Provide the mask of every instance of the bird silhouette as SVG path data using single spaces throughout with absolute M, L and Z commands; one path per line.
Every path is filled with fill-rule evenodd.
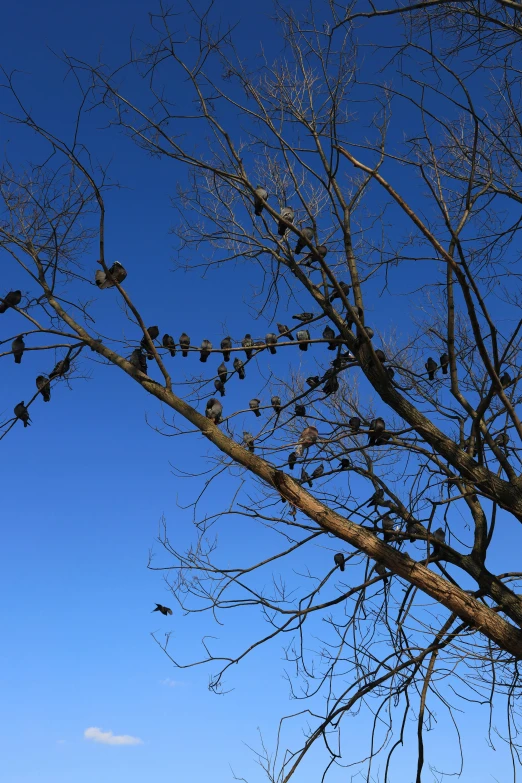
M 138 348 L 133 351 L 128 360 L 134 367 L 142 372 L 142 373 L 147 374 L 147 362 L 146 357 Z
M 298 340 L 300 350 L 304 351 L 308 351 L 308 342 L 310 339 L 310 334 L 308 330 L 304 329 L 302 330 L 298 330 L 296 334 L 297 342 Z
M 378 488 L 368 500 L 365 505 L 368 507 L 372 506 L 377 507 L 384 499 L 384 491 L 382 488 Z
M 20 364 L 22 359 L 23 354 L 25 349 L 25 343 L 21 334 L 13 340 L 12 345 L 12 351 L 14 358 L 15 363 Z
M 143 351 L 147 354 L 147 358 L 149 361 L 153 360 L 154 356 L 148 344 L 147 337 L 148 336 L 144 335 L 141 341 L 140 346 Z M 151 326 L 147 327 L 146 331 L 151 341 L 154 342 L 158 338 L 159 334 L 159 330 L 158 326 Z
M 5 313 L 8 308 L 13 308 L 19 305 L 21 301 L 22 295 L 20 290 L 15 290 L 7 293 L 5 297 L 1 300 L 0 307 L 0 313 Z
M 328 378 L 322 390 L 325 395 L 328 396 L 338 391 L 339 389 L 339 381 L 337 376 L 338 375 L 334 374 Z
M 264 206 L 263 200 L 265 202 L 268 198 L 268 194 L 266 189 L 260 186 L 254 190 L 254 199 L 255 215 L 259 217 L 262 213 Z
M 64 376 L 68 372 L 70 368 L 70 361 L 68 357 L 65 358 L 57 362 L 49 377 L 52 379 L 56 377 Z
M 106 273 L 104 270 L 97 270 L 95 274 L 95 284 L 101 289 L 107 289 L 113 287 L 117 284 L 121 284 L 127 276 L 127 272 L 120 262 L 115 261 Z
M 171 357 L 174 357 L 176 354 L 176 345 L 173 337 L 168 334 L 164 334 L 162 338 L 162 344 L 165 349 L 169 350 Z
M 434 380 L 436 371 L 438 369 L 438 365 L 432 357 L 429 357 L 425 364 L 426 371 L 428 372 L 428 378 L 430 381 Z
M 440 364 L 443 374 L 448 374 L 449 356 L 447 353 L 443 353 L 440 357 Z
M 234 370 L 236 371 L 240 380 L 244 380 L 245 378 L 245 372 L 244 365 L 242 361 L 239 357 L 235 357 L 233 363 Z
M 280 335 L 283 335 L 288 339 L 293 341 L 294 339 L 293 335 L 290 333 L 286 333 L 289 332 L 289 328 L 287 325 L 278 323 L 277 324 L 278 331 Z
M 299 237 L 296 244 L 294 252 L 297 256 L 300 254 L 306 245 L 306 240 L 310 243 L 312 243 L 314 239 L 314 233 L 313 229 L 309 227 L 301 228 L 301 233 L 305 239 Z
M 508 434 L 506 433 L 500 433 L 495 436 L 494 441 L 495 444 L 501 447 L 507 447 L 508 444 L 510 439 Z
M 363 321 L 362 320 L 364 316 L 364 312 L 362 308 L 357 306 L 358 307 L 352 307 L 353 310 L 356 311 L 359 321 Z M 351 315 L 347 316 L 346 324 L 348 329 L 351 329 L 354 323 L 354 321 Z
M 243 440 L 244 444 L 252 454 L 255 450 L 255 441 L 254 437 L 251 433 L 247 431 L 243 431 Z
M 182 350 L 182 356 L 187 358 L 188 354 L 188 350 L 190 346 L 190 338 L 184 331 L 179 338 L 180 349 Z
M 295 416 L 300 417 L 305 417 L 306 415 L 306 409 L 304 405 L 302 404 L 296 404 L 295 407 Z
M 394 377 L 395 376 L 395 372 L 392 367 L 389 367 L 389 366 L 385 368 L 385 370 L 391 381 Z
M 293 223 L 294 217 L 294 211 L 290 206 L 286 206 L 281 209 L 281 218 L 278 222 L 278 236 L 284 237 L 287 230 L 287 225 L 285 225 L 285 220 L 289 223 Z
M 205 363 L 210 355 L 210 351 L 212 350 L 212 344 L 209 340 L 205 339 L 201 342 L 200 351 L 200 362 Z
M 435 555 L 440 553 L 441 549 L 438 543 L 445 543 L 445 533 L 444 528 L 440 527 L 432 533 L 432 537 L 435 539 L 437 543 L 432 542 L 433 549 L 432 554 Z
M 231 357 L 230 351 L 232 348 L 231 336 L 227 336 L 221 340 L 221 344 L 220 346 L 223 353 L 223 357 L 225 362 L 230 361 L 230 355 Z
M 23 401 L 22 401 L 16 405 L 14 409 L 14 413 L 17 419 L 21 420 L 23 423 L 25 428 L 30 425 L 31 421 L 28 410 Z
M 309 312 L 304 312 L 292 316 L 292 319 L 297 320 L 303 323 L 305 323 L 313 319 L 314 318 L 314 314 Z
M 260 400 L 258 398 L 254 398 L 250 400 L 249 405 L 250 409 L 253 411 L 256 416 L 256 417 L 260 417 L 261 413 L 259 409 L 260 404 Z
M 326 326 L 322 334 L 323 339 L 333 341 L 331 340 L 335 340 L 335 332 L 330 326 Z M 337 342 L 329 342 L 328 346 L 328 350 L 336 350 L 337 346 Z
M 223 384 L 226 383 L 228 376 L 226 365 L 222 362 L 218 367 L 217 372 L 220 380 Z
M 324 474 L 325 470 L 325 468 L 323 464 L 322 463 L 314 469 L 311 475 L 311 480 L 314 480 L 319 478 Z
M 341 290 L 345 297 L 347 297 L 350 291 L 350 285 L 342 281 L 337 284 L 340 290 Z M 332 294 L 329 299 L 330 303 L 331 303 L 341 296 L 340 292 L 336 289 Z
M 345 558 L 344 554 L 340 553 L 336 553 L 334 556 L 334 562 L 337 567 L 343 572 L 345 571 Z
M 361 422 L 360 418 L 356 417 L 351 417 L 348 422 L 349 425 L 353 433 L 354 432 L 358 432 L 360 428 L 361 424 Z
M 276 414 L 279 415 L 281 411 L 282 407 L 282 405 L 280 397 L 276 395 L 275 395 L 271 397 L 271 404 Z
M 161 612 L 164 616 L 171 615 L 173 614 L 171 609 L 169 607 L 163 606 L 160 604 L 156 604 L 156 608 L 152 610 L 152 614 L 153 613 L 157 611 Z
M 275 346 L 277 342 L 277 337 L 275 333 L 267 333 L 265 338 L 265 342 L 268 346 L 271 354 L 276 354 L 276 350 Z
M 321 380 L 319 376 L 310 376 L 306 378 L 306 382 L 311 388 L 315 388 L 317 386 L 321 383 Z
M 36 379 L 36 386 L 43 398 L 44 402 L 49 402 L 51 398 L 51 393 L 50 380 L 46 376 L 40 375 Z
M 253 342 L 250 334 L 248 332 L 242 340 L 242 346 L 245 350 L 245 353 L 248 361 L 251 359 L 253 352 L 252 348 Z
M 312 487 L 312 482 L 310 477 L 306 470 L 307 469 L 303 466 L 301 470 L 300 482 L 302 486 L 303 485 L 308 482 L 309 487 Z
M 380 416 L 372 421 L 370 425 L 369 432 L 368 445 L 371 446 L 375 445 L 376 440 L 380 437 L 385 430 L 385 422 Z
M 385 353 L 380 349 L 375 349 L 375 354 L 378 360 L 383 364 L 387 361 Z
M 211 398 L 207 401 L 206 405 L 205 416 L 209 419 L 216 425 L 220 423 L 223 411 L 223 407 L 221 403 L 217 398 Z
M 218 378 L 217 377 L 214 381 L 215 390 L 220 393 L 221 396 L 225 396 L 226 392 L 224 383 Z
M 295 465 L 297 461 L 297 455 L 294 451 L 289 454 L 287 463 L 290 470 L 293 470 Z
M 351 466 L 351 460 L 348 458 L 342 458 L 340 461 L 340 468 L 338 469 L 344 470 L 348 470 Z
M 504 372 L 500 377 L 500 381 L 503 389 L 510 385 L 512 379 L 508 372 Z
M 304 449 L 308 449 L 308 448 L 316 443 L 319 436 L 317 428 L 313 426 L 305 428 L 302 432 L 299 439 L 298 443 L 295 449 L 295 452 L 298 457 L 302 456 Z
M 395 523 L 393 519 L 389 515 L 385 515 L 381 521 L 383 529 L 383 538 L 385 543 L 389 543 L 391 541 L 395 539 L 394 530 Z

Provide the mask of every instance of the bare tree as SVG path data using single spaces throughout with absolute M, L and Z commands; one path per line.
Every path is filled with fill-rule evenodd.
M 202 471 L 202 487 L 193 504 L 195 539 L 189 551 L 180 551 L 163 526 L 164 566 L 173 595 L 185 612 L 208 612 L 218 622 L 227 609 L 259 610 L 269 629 L 228 655 L 204 640 L 201 660 L 190 661 L 157 639 L 176 666 L 214 665 L 211 688 L 222 691 L 228 669 L 263 644 L 284 646 L 291 695 L 304 703 L 281 721 L 276 749 L 261 748 L 258 758 L 270 781 L 288 783 L 313 750 L 324 755 L 324 781 L 342 766 L 368 780 L 406 780 L 400 749 L 409 741 L 417 743 L 416 781 L 426 780 L 424 735 L 444 713 L 459 743 L 459 710 L 477 702 L 489 707 L 485 730 L 491 743 L 504 739 L 515 770 L 520 762 L 518 663 L 522 656 L 521 571 L 513 570 L 504 541 L 516 537 L 522 517 L 520 386 L 520 219 L 522 156 L 520 3 L 501 0 L 480 3 L 434 0 L 400 6 L 318 4 L 301 17 L 276 6 L 281 53 L 249 60 L 230 28 L 215 18 L 212 7 L 175 16 L 162 7 L 151 18 L 152 42 L 123 64 L 86 63 L 64 54 L 64 64 L 77 81 L 80 99 L 73 139 L 58 138 L 30 115 L 14 74 L 4 71 L 5 119 L 38 134 L 50 149 L 43 163 L 22 169 L 6 160 L 0 176 L 0 247 L 11 257 L 19 284 L 3 294 L 3 357 L 59 348 L 57 366 L 27 391 L 2 433 L 46 416 L 41 404 L 56 383 L 72 381 L 90 361 L 117 366 L 168 410 L 158 431 L 172 436 L 200 431 L 217 450 L 211 473 Z M 125 266 L 105 257 L 107 172 L 93 163 L 81 138 L 84 113 L 96 111 L 143 150 L 183 174 L 175 195 L 180 266 L 193 270 L 242 261 L 261 271 L 263 283 L 252 305 L 268 325 L 264 335 L 213 335 L 179 338 L 183 324 L 167 324 L 163 339 L 139 315 L 144 303 L 127 292 Z M 232 516 L 264 527 L 270 542 L 262 557 L 245 547 L 246 562 L 224 567 L 215 531 Z M 129 342 L 99 332 L 92 314 L 92 301 L 120 297 L 122 321 L 129 323 Z M 224 471 L 236 479 L 229 506 L 209 515 L 203 501 Z M 228 410 L 225 390 L 247 378 L 244 410 Z M 363 712 L 374 722 L 371 734 L 358 744 L 347 742 Z M 450 766 L 438 753 L 429 762 L 434 780 L 461 770 Z M 271 372 L 268 358 L 282 348 L 289 359 L 288 374 Z M 302 744 L 287 742 L 287 728 L 296 724 L 305 732 Z M 180 106 L 176 87 L 181 81 L 191 89 L 192 100 Z M 205 365 L 200 375 L 193 367 L 198 356 Z M 322 554 L 323 570 L 309 567 Z M 97 269 L 90 247 L 99 246 Z

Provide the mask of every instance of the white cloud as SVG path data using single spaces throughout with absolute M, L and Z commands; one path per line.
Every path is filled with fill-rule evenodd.
M 183 681 L 174 680 L 170 678 L 166 678 L 165 680 L 160 681 L 162 685 L 170 687 L 182 687 L 186 686 L 187 683 Z
M 115 746 L 144 744 L 140 738 L 127 735 L 115 735 L 110 731 L 103 731 L 97 727 L 89 727 L 84 732 L 84 738 L 98 743 Z

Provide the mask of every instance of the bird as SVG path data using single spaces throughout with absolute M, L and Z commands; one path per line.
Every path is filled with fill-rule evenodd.
M 250 409 L 253 411 L 256 416 L 256 417 L 260 417 L 261 413 L 259 409 L 260 404 L 260 400 L 258 398 L 254 398 L 250 400 L 249 405 Z
M 173 614 L 172 610 L 168 607 L 156 603 L 156 608 L 151 612 L 153 613 L 157 611 L 161 612 L 164 616 L 171 615 Z
M 322 334 L 323 339 L 333 341 L 331 340 L 335 340 L 335 332 L 330 326 L 326 326 Z M 337 342 L 329 342 L 328 346 L 328 350 L 336 350 L 337 346 Z
M 312 482 L 310 477 L 306 470 L 306 469 L 303 465 L 301 472 L 300 482 L 302 485 L 306 483 L 308 483 L 309 487 L 312 487 Z
M 502 388 L 506 388 L 511 382 L 511 377 L 508 372 L 504 372 L 500 377 L 500 383 L 501 381 Z
M 170 351 L 171 358 L 176 355 L 176 345 L 173 337 L 168 334 L 164 334 L 162 338 L 162 343 L 163 347 Z
M 364 314 L 364 310 L 360 307 L 356 307 L 352 306 L 352 310 L 357 311 L 357 316 L 360 322 L 361 321 L 362 321 Z M 349 316 L 346 322 L 346 324 L 348 329 L 351 329 L 354 323 L 353 317 Z
M 200 351 L 200 362 L 205 363 L 209 356 L 212 349 L 212 344 L 209 340 L 205 339 L 201 342 Z
M 12 343 L 12 351 L 14 358 L 15 363 L 20 364 L 22 359 L 23 354 L 25 349 L 25 344 L 22 335 L 18 335 Z
M 465 440 L 462 447 L 464 451 L 468 451 L 470 447 L 471 443 L 471 437 L 469 437 L 465 439 Z M 473 452 L 472 456 L 475 458 L 478 454 L 477 438 L 475 438 L 473 442 Z
M 350 291 L 350 285 L 342 281 L 337 284 L 339 290 L 341 290 L 345 297 L 347 297 Z M 330 303 L 331 303 L 341 296 L 340 292 L 336 289 L 332 294 L 329 299 Z
M 336 374 L 335 374 L 328 378 L 322 390 L 324 394 L 328 396 L 333 393 L 337 392 L 339 389 L 339 382 L 338 378 Z
M 30 425 L 31 420 L 30 419 L 29 412 L 24 403 L 24 401 L 22 401 L 16 405 L 14 409 L 14 413 L 17 419 L 20 419 L 23 423 L 25 428 Z
M 221 340 L 221 344 L 220 346 L 223 353 L 223 357 L 225 362 L 230 361 L 230 355 L 231 357 L 230 351 L 232 348 L 231 336 L 227 336 Z
M 387 361 L 385 353 L 380 349 L 376 349 L 375 352 L 377 358 L 382 364 L 386 362 Z
M 294 211 L 290 206 L 286 206 L 281 209 L 281 218 L 278 222 L 278 235 L 283 238 L 288 228 L 284 221 L 285 220 L 290 223 L 293 223 L 294 217 Z
M 224 383 L 218 378 L 217 377 L 214 381 L 214 385 L 217 392 L 219 392 L 221 396 L 225 396 L 226 392 Z
M 375 572 L 380 576 L 383 577 L 383 581 L 386 586 L 387 580 L 388 582 L 387 577 L 386 578 L 387 572 L 386 567 L 381 563 L 377 562 L 376 563 L 374 567 Z
M 304 238 L 299 237 L 296 244 L 294 251 L 296 255 L 299 255 L 306 245 L 306 241 L 312 244 L 314 237 L 314 233 L 313 229 L 309 227 L 301 228 L 301 233 Z
M 356 417 L 351 417 L 348 422 L 349 425 L 353 433 L 354 432 L 358 432 L 360 428 L 361 424 L 361 422 L 360 418 Z
M 395 538 L 394 533 L 394 528 L 395 524 L 393 519 L 389 515 L 385 515 L 381 521 L 383 529 L 383 538 L 385 543 L 388 543 Z
M 319 433 L 316 427 L 312 426 L 305 428 L 302 432 L 299 439 L 298 443 L 295 449 L 295 452 L 298 457 L 301 457 L 305 448 L 307 449 L 316 443 L 319 436 Z
M 506 434 L 508 433 L 500 433 L 495 436 L 494 441 L 495 444 L 501 447 L 507 447 L 507 446 L 509 442 L 509 435 Z
M 425 367 L 428 373 L 428 378 L 431 382 L 435 377 L 435 373 L 438 368 L 438 365 L 432 357 L 429 357 L 425 363 Z
M 284 335 L 288 339 L 293 341 L 294 339 L 293 335 L 290 333 L 286 334 L 289 332 L 289 328 L 287 325 L 278 323 L 277 324 L 278 331 L 280 335 Z
M 304 312 L 292 316 L 292 320 L 297 320 L 302 322 L 305 323 L 313 319 L 314 318 L 314 314 L 309 312 Z
M 334 556 L 334 562 L 337 567 L 339 567 L 340 571 L 344 572 L 345 568 L 345 558 L 344 554 L 340 553 L 336 553 Z
M 432 554 L 438 554 L 440 551 L 440 546 L 437 544 L 440 543 L 445 543 L 445 533 L 444 528 L 440 527 L 432 533 L 432 536 L 439 543 L 434 543 L 433 544 L 433 550 Z
M 414 520 L 408 520 L 406 528 L 407 531 L 410 535 L 409 542 L 413 543 L 417 540 L 416 537 L 418 535 L 423 535 L 424 531 L 422 527 L 419 523 Z
M 395 376 L 395 372 L 392 367 L 389 367 L 389 366 L 385 368 L 385 370 L 391 381 L 394 377 Z
M 182 350 L 182 356 L 187 358 L 188 354 L 188 350 L 190 346 L 190 338 L 184 331 L 179 338 L 180 349 Z
M 382 488 L 378 488 L 368 500 L 365 505 L 368 507 L 372 506 L 376 507 L 383 501 L 384 497 L 384 491 Z
M 308 342 L 310 339 L 310 334 L 308 330 L 304 329 L 302 330 L 298 330 L 296 334 L 297 342 L 298 340 L 300 350 L 304 351 L 308 351 Z
M 106 273 L 104 270 L 97 270 L 95 274 L 95 284 L 101 289 L 107 289 L 113 287 L 117 284 L 121 284 L 127 276 L 127 272 L 123 266 L 117 261 L 115 261 Z
M 223 408 L 221 402 L 215 398 L 211 398 L 207 401 L 206 405 L 205 416 L 209 419 L 215 424 L 220 424 Z
M 306 407 L 302 404 L 296 404 L 295 407 L 295 416 L 301 417 L 305 417 L 306 415 Z
M 224 363 L 222 362 L 218 367 L 217 371 L 219 378 L 222 384 L 226 383 L 228 375 L 227 370 L 227 369 Z
M 247 431 L 243 431 L 243 440 L 244 444 L 252 454 L 255 450 L 255 444 L 254 446 L 255 441 L 254 437 L 251 433 Z
M 265 338 L 265 342 L 268 346 L 271 354 L 276 354 L 276 350 L 275 346 L 277 342 L 277 337 L 275 333 L 267 333 Z
M 371 446 L 375 445 L 377 438 L 384 432 L 385 428 L 385 422 L 380 416 L 372 421 L 370 425 L 369 432 L 368 445 Z
M 322 463 L 314 469 L 311 475 L 312 480 L 320 478 L 324 473 L 325 472 L 325 468 L 323 464 Z
M 69 371 L 70 367 L 70 361 L 68 357 L 61 360 L 56 364 L 49 377 L 51 379 L 65 375 Z
M 255 215 L 259 217 L 262 213 L 264 206 L 263 200 L 265 202 L 268 198 L 268 193 L 266 189 L 260 186 L 254 190 L 254 199 Z
M 46 376 L 40 375 L 36 379 L 36 385 L 38 390 L 41 394 L 43 398 L 44 402 L 49 402 L 51 398 L 51 393 L 50 380 Z
M 294 451 L 289 454 L 287 463 L 290 470 L 293 470 L 295 465 L 297 461 L 297 455 L 295 451 Z
M 350 459 L 346 458 L 342 458 L 340 461 L 340 468 L 338 468 L 342 470 L 346 470 L 351 467 L 351 463 Z
M 7 293 L 0 303 L 0 313 L 5 313 L 8 308 L 13 307 L 17 307 L 21 301 L 22 295 L 20 290 L 15 290 Z
M 147 337 L 148 336 L 144 335 L 141 341 L 140 345 L 142 350 L 147 353 L 147 358 L 150 362 L 154 357 L 148 343 Z M 159 334 L 159 328 L 156 326 L 147 327 L 146 331 L 149 337 L 152 342 L 158 338 Z
M 233 363 L 234 370 L 238 373 L 238 376 L 240 380 L 244 380 L 245 378 L 245 374 L 244 365 L 242 361 L 239 357 L 235 357 Z
M 443 353 L 440 357 L 440 364 L 443 374 L 448 374 L 449 357 L 447 353 Z
M 317 386 L 321 383 L 321 380 L 319 376 L 308 376 L 310 377 L 306 378 L 306 382 L 311 388 L 315 388 Z
M 281 411 L 282 407 L 282 405 L 280 397 L 276 395 L 275 395 L 271 397 L 271 404 L 276 414 L 279 415 Z
M 142 372 L 142 373 L 147 374 L 147 362 L 146 357 L 138 347 L 132 353 L 128 360 L 134 367 Z
M 248 332 L 242 340 L 242 346 L 245 350 L 245 353 L 248 361 L 251 359 L 253 352 L 252 348 L 253 342 L 250 334 Z

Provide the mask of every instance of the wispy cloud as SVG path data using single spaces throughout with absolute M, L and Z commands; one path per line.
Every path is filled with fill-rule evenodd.
M 187 683 L 183 681 L 174 680 L 170 678 L 167 678 L 159 682 L 161 683 L 161 684 L 168 687 L 184 687 L 188 684 Z
M 84 732 L 84 738 L 102 744 L 115 746 L 144 744 L 140 738 L 127 735 L 114 735 L 112 731 L 103 731 L 97 727 L 89 727 Z

